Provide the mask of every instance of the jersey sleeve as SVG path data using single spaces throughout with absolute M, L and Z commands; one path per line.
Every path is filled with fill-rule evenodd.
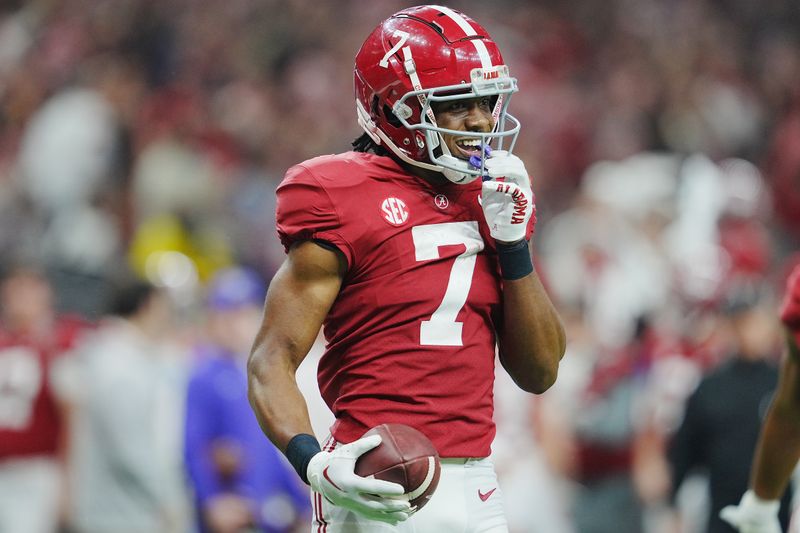
M 276 214 L 277 232 L 287 253 L 292 244 L 305 240 L 323 240 L 333 245 L 343 253 L 349 266 L 353 263 L 353 246 L 344 236 L 341 219 L 328 193 L 310 171 L 302 165 L 296 165 L 288 170 L 282 182 L 277 189 L 277 205 Z

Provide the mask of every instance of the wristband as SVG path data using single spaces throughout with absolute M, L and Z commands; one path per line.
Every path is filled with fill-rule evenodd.
M 286 447 L 285 455 L 290 463 L 295 469 L 304 483 L 309 484 L 307 476 L 307 467 L 312 457 L 322 450 L 316 438 L 309 434 L 296 434 L 289 442 Z
M 507 244 L 497 243 L 497 249 L 501 275 L 504 280 L 516 280 L 525 277 L 533 271 L 533 267 L 531 259 L 527 240 L 523 239 L 515 243 Z

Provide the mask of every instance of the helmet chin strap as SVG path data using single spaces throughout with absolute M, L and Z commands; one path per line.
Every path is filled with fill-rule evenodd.
M 457 184 L 464 185 L 470 183 L 475 180 L 478 176 L 477 175 L 460 172 L 443 166 L 442 174 L 449 180 Z M 461 162 L 458 159 L 451 156 L 442 156 L 448 158 L 455 162 Z
M 473 181 L 479 176 L 466 172 L 470 167 L 469 162 L 452 156 L 449 150 L 442 140 L 443 155 L 439 156 L 437 159 L 449 166 L 442 166 L 441 172 L 449 181 L 459 184 L 467 184 Z M 464 171 L 456 170 L 463 167 Z
M 467 184 L 475 180 L 479 176 L 470 172 L 471 168 L 470 162 L 453 156 L 446 143 L 442 134 L 437 132 L 436 134 L 439 148 L 442 150 L 442 155 L 435 157 L 431 154 L 432 161 L 440 163 L 441 173 L 450 181 L 459 184 Z M 425 134 L 430 142 L 433 136 L 430 134 Z

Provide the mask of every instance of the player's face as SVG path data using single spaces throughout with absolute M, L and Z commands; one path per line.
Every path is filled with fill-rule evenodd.
M 493 97 L 484 97 L 437 102 L 432 105 L 438 126 L 443 128 L 461 131 L 486 133 L 491 131 L 494 125 L 492 115 Z M 443 138 L 452 155 L 462 159 L 468 159 L 473 155 L 481 155 L 480 141 L 473 138 L 444 134 Z
M 29 328 L 50 319 L 53 311 L 52 304 L 52 291 L 48 281 L 36 273 L 20 272 L 13 274 L 0 285 L 0 312 L 5 320 L 19 327 Z

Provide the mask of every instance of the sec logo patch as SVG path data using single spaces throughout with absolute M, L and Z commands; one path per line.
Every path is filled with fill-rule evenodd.
M 393 197 L 389 197 L 384 200 L 381 205 L 381 211 L 384 219 L 392 225 L 399 226 L 405 223 L 409 217 L 409 211 L 407 206 L 404 201 L 399 198 Z

